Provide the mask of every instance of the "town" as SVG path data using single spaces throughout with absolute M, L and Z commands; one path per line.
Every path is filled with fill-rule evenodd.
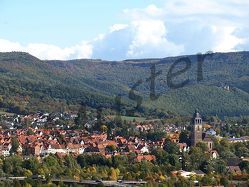
M 190 121 L 174 122 L 175 118 L 172 118 L 171 121 L 135 119 L 128 121 L 124 120 L 120 126 L 112 126 L 115 121 L 111 116 L 105 116 L 98 125 L 98 118 L 93 118 L 92 120 L 79 122 L 80 113 L 45 113 L 39 112 L 35 114 L 25 115 L 15 115 L 1 114 L 0 147 L 0 153 L 3 164 L 2 169 L 2 176 L 23 176 L 30 177 L 35 175 L 44 176 L 49 174 L 51 178 L 64 176 L 46 168 L 46 171 L 27 167 L 22 172 L 18 173 L 14 170 L 10 171 L 6 166 L 8 159 L 14 159 L 19 158 L 25 162 L 35 159 L 42 166 L 43 161 L 51 157 L 58 160 L 68 158 L 72 158 L 84 169 L 88 169 L 87 175 L 77 172 L 70 176 L 76 180 L 91 179 L 105 180 L 137 180 L 140 178 L 150 181 L 165 182 L 174 176 L 195 184 L 214 184 L 218 185 L 238 180 L 243 183 L 248 178 L 249 166 L 249 138 L 248 134 L 236 137 L 229 131 L 225 132 L 226 127 L 230 125 L 221 120 L 213 119 L 207 122 L 203 120 L 200 113 L 197 110 Z M 136 175 L 119 169 L 122 164 L 127 165 L 129 162 L 141 164 L 148 163 L 163 165 L 165 170 L 158 175 L 147 176 L 148 172 Z M 90 172 L 93 166 L 108 166 L 109 174 L 104 175 L 98 174 L 95 167 L 95 172 Z M 216 174 L 220 175 L 220 179 L 208 179 L 208 177 L 217 176 Z M 244 130 L 248 133 L 248 127 Z M 81 124 L 81 129 L 77 124 Z

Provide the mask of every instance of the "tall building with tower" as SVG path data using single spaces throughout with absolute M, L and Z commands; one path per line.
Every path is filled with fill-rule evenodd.
M 197 110 L 196 110 L 193 116 L 192 123 L 193 126 L 191 142 L 192 146 L 195 146 L 197 143 L 202 141 L 202 120 L 201 116 Z

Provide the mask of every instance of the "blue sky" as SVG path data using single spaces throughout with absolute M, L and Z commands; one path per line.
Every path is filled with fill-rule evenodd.
M 0 51 L 26 51 L 42 59 L 59 59 L 64 60 L 78 58 L 98 58 L 110 60 L 120 60 L 130 58 L 143 58 L 162 57 L 210 51 L 210 50 L 224 52 L 230 51 L 249 50 L 249 3 L 245 0 L 143 0 L 108 0 L 104 1 L 98 0 L 21 0 L 0 0 Z
M 142 8 L 151 3 L 155 3 L 155 1 L 143 0 L 134 1 L 134 0 L 119 1 L 115 0 L 108 0 L 106 1 L 98 0 L 36 0 L 0 0 L 0 36 L 9 40 L 14 40 L 26 44 L 30 42 L 44 42 L 59 45 L 63 47 L 77 43 L 80 40 L 90 40 L 95 37 L 100 33 L 107 32 L 110 26 L 121 21 L 126 22 L 125 18 L 122 14 L 122 11 L 127 8 L 133 8 L 135 7 Z

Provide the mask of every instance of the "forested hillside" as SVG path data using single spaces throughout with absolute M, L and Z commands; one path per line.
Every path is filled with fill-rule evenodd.
M 132 87 L 137 91 L 134 93 L 142 98 L 142 103 L 140 112 L 147 111 L 157 111 L 165 113 L 170 112 L 187 115 L 193 112 L 194 108 L 199 108 L 205 114 L 216 114 L 225 116 L 244 115 L 249 115 L 249 89 L 248 85 L 249 77 L 249 52 L 223 53 L 215 53 L 205 58 L 201 69 L 197 62 L 198 56 L 194 55 L 181 57 L 173 57 L 161 59 L 151 59 L 127 60 L 118 62 L 86 59 L 63 61 L 42 61 L 26 53 L 18 52 L 13 52 L 9 53 L 0 53 L 0 107 L 4 110 L 17 113 L 23 113 L 41 110 L 45 111 L 58 110 L 65 110 L 82 102 L 93 108 L 101 107 L 112 108 L 115 104 L 115 96 L 120 94 L 123 105 L 136 106 L 136 102 L 128 98 L 130 92 Z M 155 77 L 155 95 L 160 94 L 158 99 L 150 99 L 149 95 L 153 92 L 151 85 L 151 70 L 152 64 L 155 64 L 155 73 L 159 72 Z M 187 80 L 186 85 L 176 88 L 168 83 L 176 84 Z M 175 62 L 182 58 L 187 58 L 189 63 L 187 67 L 185 61 Z M 183 69 L 187 70 L 174 77 L 174 73 Z M 202 79 L 196 78 L 202 74 Z

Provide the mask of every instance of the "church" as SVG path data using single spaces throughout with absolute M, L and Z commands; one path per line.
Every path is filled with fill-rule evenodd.
M 198 142 L 203 142 L 207 144 L 208 149 L 210 152 L 213 148 L 213 143 L 212 139 L 208 136 L 205 136 L 203 139 L 203 123 L 202 118 L 199 112 L 196 110 L 193 116 L 192 123 L 193 127 L 192 130 L 191 145 L 195 147 Z

